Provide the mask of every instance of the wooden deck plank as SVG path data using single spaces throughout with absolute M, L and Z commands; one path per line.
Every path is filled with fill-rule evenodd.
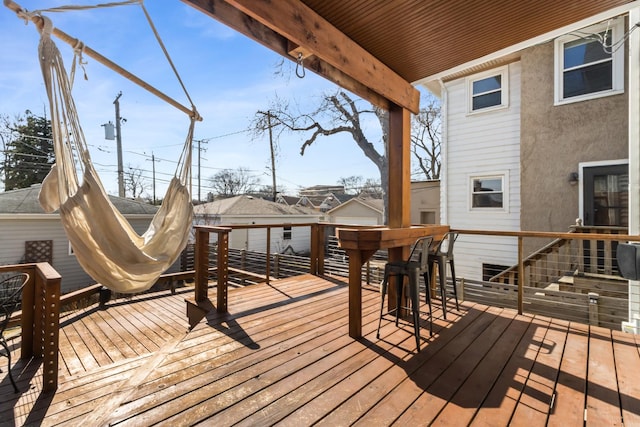
M 396 424 L 401 425 L 406 425 L 423 421 L 429 423 L 435 419 L 441 410 L 454 395 L 463 382 L 473 370 L 511 322 L 511 318 L 500 316 L 502 309 L 494 308 L 488 308 L 472 326 L 457 334 L 456 340 L 439 356 L 440 360 L 436 363 L 428 365 L 427 369 L 421 370 L 413 379 L 424 390 L 404 413 L 397 419 Z M 510 316 L 514 316 L 515 312 L 510 312 Z
M 68 423 L 72 425 L 81 425 L 82 419 L 92 412 L 99 406 L 99 402 L 109 398 L 117 391 L 121 383 L 125 381 L 143 364 L 146 359 L 151 357 L 150 353 L 110 368 L 105 375 L 90 375 L 74 385 L 62 383 L 65 389 L 63 393 L 57 393 L 54 399 L 49 403 L 35 404 L 31 414 L 46 413 L 46 425 L 58 425 Z
M 635 378 L 626 375 L 626 372 L 640 372 L 640 355 L 633 335 L 619 331 L 612 331 L 615 360 L 616 366 L 624 367 L 625 372 L 621 372 L 616 368 L 617 378 L 620 394 L 620 400 L 622 409 L 623 421 L 625 425 L 640 425 L 640 382 Z
M 466 425 L 470 423 L 485 398 L 502 373 L 502 369 L 507 363 L 529 327 L 531 318 L 524 316 L 515 316 L 513 320 L 479 363 L 463 384 L 451 398 L 434 421 L 434 424 L 445 425 L 450 425 L 454 423 L 458 425 Z
M 134 356 L 148 353 L 150 348 L 156 349 L 157 347 L 151 342 L 143 337 L 138 337 L 128 321 L 120 314 L 118 310 L 110 310 L 109 309 L 98 312 L 98 315 L 104 319 L 108 323 L 114 334 L 113 337 L 118 345 L 132 350 Z M 142 342 L 143 338 L 145 342 Z
M 329 384 L 331 388 L 326 388 L 322 393 L 283 419 L 278 425 L 293 426 L 302 424 L 309 425 L 321 419 L 327 412 L 327 408 L 332 408 L 339 402 L 352 398 L 358 392 L 372 383 L 380 373 L 394 368 L 389 365 L 395 362 L 401 364 L 401 369 L 407 372 L 412 372 L 423 364 L 448 342 L 446 336 L 440 335 L 444 325 L 434 324 L 434 336 L 424 348 L 418 354 L 414 354 L 415 346 L 410 328 L 405 328 L 402 332 L 391 322 L 381 329 L 381 339 L 374 341 L 378 346 L 393 344 L 392 348 L 383 353 L 375 351 L 379 367 L 373 364 L 362 366 L 357 373 L 336 384 Z M 401 332 L 405 335 L 405 340 L 398 344 L 387 337 Z M 480 312 L 463 317 L 459 322 L 471 323 Z M 391 410 L 396 402 L 391 399 L 386 403 Z M 365 338 L 373 341 L 375 336 L 371 334 Z M 442 312 L 434 308 L 434 316 Z M 394 394 L 392 395 L 401 398 L 407 395 Z M 423 334 L 428 326 L 424 325 Z M 403 401 L 400 405 L 404 405 Z
M 271 337 L 265 337 L 265 341 L 260 341 L 264 349 L 260 349 L 260 355 L 256 351 L 238 343 L 231 345 L 207 359 L 199 359 L 195 362 L 186 360 L 184 367 L 172 369 L 156 380 L 157 376 L 150 377 L 150 381 L 145 385 L 145 389 L 160 390 L 151 396 L 142 389 L 140 394 L 133 394 L 127 408 L 120 408 L 117 412 L 120 417 L 129 414 L 133 414 L 140 410 L 146 410 L 169 402 L 183 395 L 176 388 L 161 387 L 162 384 L 183 383 L 187 389 L 197 389 L 208 385 L 214 381 L 219 380 L 247 369 L 267 369 L 280 363 L 280 359 L 288 359 L 297 353 L 316 348 L 319 342 L 324 342 L 333 338 L 325 336 L 327 331 L 318 332 L 316 322 L 323 317 L 323 312 L 319 312 L 317 318 L 310 317 L 308 322 L 296 326 L 289 324 L 281 333 Z M 346 310 L 342 309 L 334 315 L 340 317 L 346 315 Z M 327 319 L 329 326 L 333 323 L 341 324 L 341 321 Z M 340 336 L 339 328 L 335 328 L 335 332 L 331 337 Z M 150 402 L 150 406 L 145 406 L 145 402 Z
M 278 398 L 264 401 L 262 408 L 239 422 L 237 426 L 273 425 L 300 408 L 312 402 L 317 402 L 320 395 L 327 393 L 329 389 L 339 388 L 338 384 L 355 376 L 360 378 L 367 375 L 362 367 L 373 366 L 374 358 L 387 357 L 394 348 L 402 348 L 408 340 L 413 340 L 412 336 L 399 329 L 382 329 L 381 334 L 382 340 L 374 342 L 364 340 L 359 343 L 369 348 L 373 346 L 377 347 L 376 351 L 361 351 L 343 358 L 337 358 L 333 354 L 322 362 L 329 364 L 322 372 L 310 378 L 296 389 L 285 390 L 278 394 Z M 377 311 L 374 316 L 363 317 L 363 331 L 372 335 L 377 319 Z M 310 424 L 309 418 L 302 420 L 300 416 L 295 416 L 297 425 Z M 408 353 L 402 350 L 403 356 L 408 357 Z M 373 319 L 373 324 L 368 320 Z
M 548 426 L 567 427 L 575 426 L 580 427 L 584 425 L 584 415 L 586 384 L 586 380 L 588 352 L 583 350 L 588 348 L 588 339 L 589 329 L 588 325 L 572 323 L 569 327 L 569 334 L 566 341 L 565 349 L 555 390 L 554 403 L 548 421 Z
M 0 376 L 0 417 L 14 425 L 187 425 L 199 422 L 218 425 L 347 425 L 378 425 L 437 424 L 503 426 L 543 424 L 548 416 L 548 425 L 578 425 L 587 402 L 587 425 L 611 424 L 623 417 L 627 426 L 637 423 L 640 416 L 640 385 L 636 380 L 640 362 L 638 336 L 534 316 L 517 316 L 513 310 L 502 310 L 464 302 L 458 311 L 450 310 L 445 321 L 438 303 L 436 307 L 433 337 L 429 338 L 426 316 L 422 323 L 422 350 L 416 354 L 411 322 L 383 322 L 380 341 L 375 338 L 380 302 L 376 286 L 363 286 L 363 339 L 348 338 L 348 295 L 346 283 L 307 275 L 230 290 L 229 314 L 211 313 L 191 331 L 187 331 L 184 298 L 190 292 L 141 295 L 111 301 L 103 311 L 95 308 L 66 315 L 62 321 L 64 357 L 81 367 L 80 359 L 92 357 L 96 366 L 61 375 L 57 393 L 39 396 L 41 365 L 26 361 L 17 362 L 14 369 L 22 392 L 14 396 L 4 369 Z M 549 414 L 549 396 L 555 396 L 555 406 Z M 530 412 L 538 413 L 538 418 L 529 418 Z M 77 356 L 70 345 L 77 345 Z
M 622 417 L 619 400 L 619 391 L 614 373 L 616 369 L 610 330 L 598 327 L 590 326 L 587 394 L 585 419 L 588 426 L 622 426 Z
M 516 349 L 511 355 L 498 380 L 493 385 L 489 393 L 480 406 L 470 425 L 487 427 L 498 426 L 508 426 L 510 421 L 538 352 L 541 346 L 549 324 L 549 319 L 534 318 L 523 338 Z
M 182 381 L 183 388 L 192 391 L 189 395 L 177 395 L 160 396 L 164 391 L 156 392 L 152 400 L 159 410 L 155 412 L 150 411 L 135 420 L 144 424 L 161 421 L 165 413 L 177 413 L 181 407 L 180 420 L 168 419 L 169 424 L 176 422 L 189 424 L 197 420 L 214 414 L 236 400 L 237 396 L 259 387 L 271 378 L 265 374 L 272 370 L 289 368 L 305 361 L 308 354 L 321 347 L 325 353 L 327 347 L 335 348 L 353 341 L 344 339 L 344 332 L 337 328 L 328 332 L 326 330 L 311 339 L 293 346 L 285 344 L 286 351 L 265 359 L 261 354 L 262 350 L 251 349 L 236 342 L 237 351 L 236 358 L 244 360 L 247 365 L 220 363 L 207 364 L 207 368 L 203 371 L 201 367 L 196 367 L 194 372 L 207 372 L 207 375 L 200 375 L 193 380 Z M 340 310 L 329 318 L 321 312 L 317 313 L 312 304 L 307 304 L 307 313 L 299 313 L 300 318 L 311 320 L 300 325 L 301 328 L 316 327 L 324 321 L 330 321 L 334 316 L 344 322 L 347 313 L 346 301 L 339 306 Z M 292 330 L 289 325 L 287 334 L 278 334 L 279 340 L 295 339 L 301 330 Z M 318 320 L 309 317 L 314 313 L 319 314 Z M 285 318 L 291 315 L 287 312 L 282 312 L 281 316 Z M 183 374 L 181 370 L 174 370 L 179 377 Z M 260 329 L 265 325 L 256 324 Z M 245 330 L 244 323 L 239 325 Z M 369 316 L 376 316 L 372 311 Z M 158 401 L 163 406 L 157 406 Z M 252 315 L 259 316 L 259 312 Z M 335 310 L 335 301 L 332 302 Z
M 99 344 L 101 351 L 106 357 L 104 361 L 108 358 L 113 363 L 125 359 L 126 357 L 120 349 L 120 347 L 113 342 L 112 337 L 108 336 L 105 331 L 107 326 L 104 321 L 96 316 L 85 316 L 87 317 L 82 317 L 77 321 L 83 323 L 88 333 L 90 333 L 96 340 Z M 101 358 L 99 364 L 104 367 L 107 363 L 103 363 Z
M 568 329 L 568 322 L 552 319 L 540 347 L 531 370 L 528 375 L 517 406 L 510 423 L 515 426 L 528 426 L 545 425 L 553 398 L 553 394 L 559 373 Z

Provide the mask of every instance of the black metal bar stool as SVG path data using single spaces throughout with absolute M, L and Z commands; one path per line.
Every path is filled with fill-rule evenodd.
M 430 276 L 428 260 L 429 249 L 434 237 L 428 236 L 417 240 L 412 247 L 410 255 L 406 261 L 401 261 L 387 262 L 385 265 L 384 279 L 381 285 L 381 303 L 379 323 L 376 337 L 380 339 L 380 329 L 384 308 L 384 302 L 387 292 L 389 277 L 396 276 L 396 286 L 397 304 L 396 308 L 389 310 L 386 314 L 396 313 L 395 322 L 398 327 L 399 314 L 401 307 L 403 285 L 405 276 L 409 277 L 408 289 L 413 317 L 414 331 L 418 351 L 420 351 L 419 313 L 419 284 L 420 276 L 423 276 L 426 286 L 426 298 L 429 309 L 429 314 L 430 334 L 433 335 L 431 316 L 431 301 L 428 289 L 430 281 Z M 412 259 L 417 256 L 418 260 Z
M 446 319 L 446 269 L 448 264 L 450 268 L 453 282 L 453 290 L 455 298 L 456 308 L 459 312 L 459 305 L 458 301 L 453 251 L 454 244 L 458 236 L 457 232 L 448 232 L 433 250 L 429 254 L 429 268 L 431 277 L 433 277 L 435 265 L 438 265 L 438 271 L 444 319 Z M 427 294 L 430 295 L 429 285 L 427 288 Z

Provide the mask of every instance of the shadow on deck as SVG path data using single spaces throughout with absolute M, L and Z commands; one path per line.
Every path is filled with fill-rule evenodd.
M 357 341 L 348 336 L 347 284 L 339 280 L 306 275 L 229 291 L 229 313 L 222 315 L 213 312 L 188 333 L 184 299 L 189 293 L 148 295 L 113 302 L 104 310 L 92 308 L 61 319 L 60 382 L 56 394 L 40 394 L 38 367 L 20 361 L 12 368 L 22 392 L 15 395 L 7 378 L 5 360 L 0 377 L 0 416 L 13 424 L 72 425 L 190 425 L 201 422 L 223 425 L 391 425 L 426 424 L 443 421 L 451 425 L 535 425 L 574 424 L 603 425 L 640 424 L 640 388 L 636 380 L 640 359 L 636 336 L 591 326 L 533 316 L 520 316 L 514 311 L 463 302 L 458 313 L 450 307 L 445 321 L 439 304 L 435 304 L 434 336 L 429 338 L 427 312 L 422 313 L 422 352 L 416 353 L 412 326 L 403 321 L 398 329 L 391 321 L 383 321 L 380 341 L 375 338 L 379 306 L 378 289 L 363 289 L 363 338 Z

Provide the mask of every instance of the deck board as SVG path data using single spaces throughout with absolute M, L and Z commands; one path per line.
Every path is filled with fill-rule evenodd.
M 517 315 L 515 311 L 463 302 L 458 313 L 450 304 L 445 321 L 438 301 L 434 306 L 434 336 L 429 336 L 427 312 L 421 313 L 421 351 L 417 353 L 412 324 L 402 319 L 398 328 L 390 318 L 383 319 L 380 340 L 376 338 L 380 297 L 375 287 L 363 287 L 363 339 L 355 340 L 348 336 L 348 303 L 346 282 L 308 275 L 229 290 L 229 314 L 211 313 L 192 330 L 188 331 L 184 298 L 190 295 L 188 288 L 180 288 L 176 295 L 152 294 L 111 301 L 105 309 L 89 308 L 65 316 L 61 323 L 61 374 L 57 393 L 39 396 L 41 366 L 21 360 L 13 368 L 23 392 L 14 396 L 6 375 L 6 359 L 0 359 L 0 417 L 17 425 L 192 425 L 197 423 L 246 426 L 265 425 L 296 426 L 314 425 L 472 425 L 476 426 L 537 425 L 582 425 L 586 407 L 587 425 L 634 425 L 640 421 L 640 385 L 636 380 L 640 366 L 639 337 L 601 328 L 530 315 Z

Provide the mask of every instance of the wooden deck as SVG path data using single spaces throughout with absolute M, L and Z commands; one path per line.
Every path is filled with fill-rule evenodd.
M 355 341 L 348 336 L 346 282 L 307 275 L 229 291 L 229 315 L 212 314 L 188 333 L 184 299 L 189 293 L 146 295 L 113 302 L 104 310 L 93 308 L 64 317 L 61 322 L 60 382 L 56 394 L 40 394 L 40 374 L 37 364 L 18 361 L 12 369 L 22 392 L 14 394 L 6 372 L 6 358 L 0 358 L 0 425 L 194 425 L 317 425 L 337 426 L 354 424 L 371 426 L 431 424 L 503 426 L 510 425 L 585 425 L 640 425 L 639 336 L 552 319 L 517 315 L 515 311 L 464 303 L 458 313 L 451 306 L 445 321 L 437 301 L 433 337 L 429 337 L 426 313 L 422 313 L 422 352 L 416 353 L 412 325 L 402 322 L 398 329 L 391 321 L 383 321 L 380 340 L 375 339 L 380 295 L 372 287 L 363 289 L 363 339 Z

